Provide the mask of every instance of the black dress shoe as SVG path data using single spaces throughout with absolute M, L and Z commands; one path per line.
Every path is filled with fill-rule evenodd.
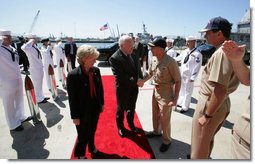
M 164 152 L 168 150 L 168 149 L 171 144 L 170 142 L 170 144 L 166 144 L 162 143 L 160 147 L 160 152 Z
M 95 151 L 91 152 L 91 156 L 92 158 L 96 158 L 100 157 L 103 153 L 102 153 L 98 150 L 96 149 Z
M 124 130 L 122 129 L 118 129 L 118 133 L 121 138 L 125 137 L 124 136 Z
M 159 137 L 163 135 L 161 134 L 156 134 L 152 131 L 153 132 L 150 132 L 144 135 L 148 138 Z
M 12 131 L 20 131 L 24 130 L 23 126 L 21 125 L 17 127 L 16 128 L 11 130 Z
M 50 98 L 49 97 L 45 97 L 44 100 L 49 100 Z
M 81 156 L 83 157 L 76 157 L 79 159 L 87 159 L 86 156 Z
M 174 107 L 174 111 L 178 111 L 178 110 L 182 109 L 182 106 L 181 106 L 177 104 L 175 108 Z
M 181 108 L 180 113 L 183 113 L 188 112 L 186 111 L 182 109 Z
M 138 133 L 138 129 L 135 127 L 130 127 L 131 131 L 135 133 Z
M 37 103 L 39 104 L 43 103 L 47 103 L 48 101 L 44 99 L 43 101 Z
M 34 118 L 31 116 L 27 117 L 26 119 L 21 122 L 22 123 L 32 120 Z
M 139 132 L 137 128 L 132 128 L 132 130 L 131 128 L 132 132 L 137 133 Z

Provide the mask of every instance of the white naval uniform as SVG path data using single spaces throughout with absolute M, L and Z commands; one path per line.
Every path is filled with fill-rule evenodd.
M 2 44 L 3 40 L 0 36 L 0 47 Z
M 184 111 L 187 111 L 189 108 L 191 100 L 191 98 L 194 86 L 194 82 L 199 73 L 202 63 L 202 54 L 198 51 L 194 50 L 196 51 L 190 52 L 192 51 L 188 50 L 186 52 L 186 56 L 182 59 L 181 72 L 182 82 L 178 100 L 177 103 L 177 104 L 181 106 Z M 184 61 L 187 55 L 189 55 L 189 58 L 187 62 L 185 64 Z M 190 82 L 190 80 L 193 80 L 193 82 Z M 189 53 L 191 52 L 191 54 Z
M 177 54 L 173 47 L 166 47 L 165 52 L 166 50 L 166 54 L 173 58 L 176 58 Z
M 50 77 L 48 71 L 49 65 L 51 65 L 54 70 L 53 57 L 54 56 L 51 56 L 50 50 L 51 52 L 51 47 L 49 46 L 45 47 L 44 44 L 41 48 L 41 52 L 43 60 L 44 70 L 45 75 L 47 83 L 48 89 L 51 89 L 51 84 Z
M 25 52 L 28 58 L 30 65 L 29 69 L 30 73 L 33 83 L 35 91 L 36 98 L 37 102 L 40 102 L 44 100 L 45 98 L 44 94 L 43 93 L 43 75 L 44 77 L 43 71 L 43 67 L 42 58 L 40 54 L 37 54 L 40 52 L 37 46 L 33 45 L 33 41 L 31 38 L 31 40 L 23 45 L 22 45 L 21 49 Z
M 54 45 L 53 53 L 55 57 L 56 61 L 55 59 L 57 66 L 58 74 L 58 78 L 60 81 L 62 72 L 60 65 L 60 59 L 62 59 L 64 66 L 65 64 L 65 55 L 62 47 L 61 46 L 62 43 L 60 41 L 58 44 Z
M 15 52 L 15 48 L 11 47 L 11 46 L 3 48 L 2 46 L 0 46 L 0 97 L 2 98 L 7 124 L 8 125 L 10 130 L 12 130 L 16 128 L 21 125 L 21 122 L 25 120 L 27 117 L 25 116 L 24 105 L 23 84 L 23 83 L 20 72 L 19 63 L 19 57 L 17 53 L 13 56 L 14 58 L 14 62 L 11 53 L 7 50 L 5 48 L 9 49 L 10 51 Z
M 148 65 L 150 66 L 152 62 L 153 56 L 152 51 L 150 49 L 148 52 Z
M 184 50 L 180 53 L 180 55 L 174 58 L 178 63 L 182 63 L 182 59 L 183 61 L 184 59 L 189 52 L 190 52 L 189 48 L 188 48 Z

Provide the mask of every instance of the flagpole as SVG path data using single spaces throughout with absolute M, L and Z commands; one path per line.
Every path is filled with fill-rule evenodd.
M 112 37 L 115 38 L 115 33 L 114 29 L 112 29 L 113 35 Z
M 115 26 L 117 26 L 118 38 L 119 39 L 120 38 L 119 27 L 118 29 L 118 24 Z
M 110 31 L 111 35 L 112 38 L 113 35 L 111 29 L 108 23 L 107 23 L 109 31 Z

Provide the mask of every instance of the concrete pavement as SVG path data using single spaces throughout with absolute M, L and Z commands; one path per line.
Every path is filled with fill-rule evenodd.
M 1 98 L 0 101 L 0 132 L 0 159 L 70 159 L 71 152 L 73 148 L 76 137 L 76 131 L 71 119 L 70 119 L 68 99 L 66 92 L 62 87 L 60 83 L 57 84 L 59 85 L 58 92 L 61 98 L 55 101 L 51 98 L 47 104 L 39 104 L 42 123 L 36 125 L 32 125 L 32 121 L 24 123 L 25 130 L 21 132 L 10 132 L 7 126 L 3 107 Z M 176 111 L 172 111 L 172 118 L 171 122 L 172 126 L 172 135 L 173 141 L 171 146 L 167 152 L 163 153 L 159 152 L 159 147 L 162 142 L 160 138 L 149 139 L 149 142 L 157 159 L 185 159 L 190 150 L 191 130 L 191 126 L 192 118 L 197 100 L 199 85 L 200 85 L 201 71 L 199 77 L 195 82 L 195 87 L 193 92 L 192 101 L 189 111 L 183 114 Z M 240 85 L 236 92 L 230 95 L 232 105 L 231 108 L 231 112 L 224 125 L 215 137 L 215 145 L 211 157 L 213 159 L 231 159 L 231 129 L 236 118 L 240 114 L 243 102 L 246 100 L 250 92 L 250 88 L 243 85 Z M 151 131 L 152 127 L 151 104 L 152 86 L 147 82 L 144 87 L 140 89 L 137 104 L 136 111 L 143 127 L 144 131 Z M 110 68 L 107 63 L 97 62 L 102 75 L 111 75 L 112 73 Z M 51 95 L 47 88 L 46 82 L 45 80 L 43 88 L 46 96 L 51 97 Z M 30 114 L 25 93 L 24 91 L 25 109 L 27 114 Z

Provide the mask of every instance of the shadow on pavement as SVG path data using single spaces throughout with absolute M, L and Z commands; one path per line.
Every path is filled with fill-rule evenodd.
M 181 114 L 191 117 L 193 117 L 195 110 L 196 109 L 188 108 L 190 109 L 186 112 Z M 232 129 L 234 124 L 233 123 L 228 121 L 229 120 L 225 120 L 223 126 L 224 127 L 230 129 Z M 192 97 L 191 99 L 191 103 L 197 104 L 198 101 L 196 101 L 198 100 Z M 179 112 L 177 111 L 175 110 L 175 112 Z
M 197 104 L 198 100 L 193 97 L 191 97 L 191 103 L 196 104 Z
M 66 108 L 66 105 L 62 102 L 68 100 L 67 91 L 59 89 L 57 89 L 58 94 L 58 98 L 55 100 L 54 101 L 56 104 L 62 108 Z
M 47 115 L 45 116 L 47 121 L 46 125 L 48 128 L 53 126 L 60 122 L 64 116 L 60 114 L 60 109 L 53 103 L 47 102 L 49 103 L 41 104 L 39 106 L 42 112 L 43 112 Z
M 45 144 L 46 144 L 45 140 L 49 137 L 49 133 L 47 129 L 43 123 L 41 122 L 37 124 L 34 126 L 29 122 L 25 122 L 24 124 L 23 122 L 24 130 L 20 132 L 11 131 L 10 133 L 13 139 L 13 142 L 12 147 L 17 153 L 17 159 L 47 159 L 49 155 L 49 151 L 45 149 L 44 148 Z
M 185 143 L 175 139 L 172 139 L 172 141 L 171 145 L 167 151 L 162 153 L 162 152 L 159 151 L 159 149 L 162 143 L 162 137 L 156 137 L 154 138 L 149 138 L 148 140 L 152 148 L 154 153 L 158 160 L 159 159 L 187 159 L 187 154 L 190 154 L 190 144 Z

